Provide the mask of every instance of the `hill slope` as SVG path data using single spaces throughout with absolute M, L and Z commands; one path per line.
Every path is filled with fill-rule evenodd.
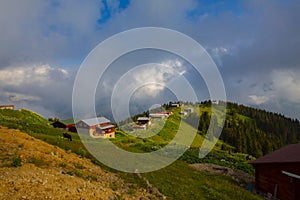
M 81 159 L 78 155 L 68 152 L 39 140 L 17 130 L 8 129 L 4 127 L 0 127 L 0 199 L 106 199 L 104 200 L 117 198 L 126 199 L 138 199 L 141 197 L 145 197 L 153 199 L 159 199 L 154 194 L 150 194 L 146 190 L 125 182 L 115 174 L 104 170 L 87 159 Z
M 98 180 L 103 187 L 107 181 L 90 174 L 88 165 L 76 162 L 69 165 L 69 161 L 64 161 L 65 156 L 55 164 L 51 164 L 52 157 L 56 155 L 56 151 L 68 153 L 74 152 L 82 158 L 87 158 L 98 165 L 90 167 L 95 167 L 99 170 L 113 175 L 119 181 L 112 181 L 108 180 L 106 185 L 110 185 L 107 190 L 108 192 L 110 187 L 113 191 L 112 195 L 120 195 L 116 199 L 128 198 L 133 199 L 141 194 L 153 199 L 159 198 L 163 198 L 161 192 L 169 199 L 256 199 L 260 198 L 240 187 L 240 183 L 230 177 L 219 175 L 214 175 L 189 167 L 188 163 L 194 163 L 198 151 L 195 149 L 182 160 L 191 160 L 192 162 L 177 161 L 165 168 L 154 172 L 141 174 L 140 175 L 127 173 L 118 172 L 105 166 L 91 156 L 86 150 L 77 134 L 71 133 L 73 140 L 72 142 L 62 138 L 62 130 L 52 128 L 49 124 L 41 123 L 36 120 L 26 121 L 26 117 L 19 124 L 19 119 L 15 116 L 24 111 L 15 111 L 5 112 L 0 110 L 0 112 L 5 120 L 0 118 L 0 125 L 3 123 L 11 128 L 17 128 L 36 138 L 40 139 L 55 146 L 50 145 L 53 150 L 47 150 L 42 156 L 37 158 L 29 156 L 29 159 L 22 158 L 23 165 L 16 168 L 9 168 L 12 164 L 18 167 L 19 161 L 19 157 L 14 155 L 27 145 L 17 143 L 12 145 L 15 150 L 7 155 L 6 152 L 7 147 L 1 149 L 5 156 L 0 159 L 4 162 L 3 171 L 11 172 L 5 175 L 0 179 L 6 187 L 3 187 L 0 192 L 3 195 L 7 193 L 10 195 L 19 193 L 11 189 L 6 179 L 10 179 L 15 183 L 19 178 L 14 179 L 12 174 L 20 175 L 20 180 L 25 176 L 22 171 L 29 168 L 34 170 L 38 174 L 42 168 L 41 174 L 46 173 L 43 169 L 49 170 L 48 165 L 55 169 L 55 173 L 50 175 L 64 178 L 71 176 L 75 181 L 76 185 L 68 185 L 69 192 L 63 184 L 59 184 L 59 188 L 65 188 L 67 192 L 60 195 L 68 195 L 71 190 L 75 193 L 84 191 L 79 187 L 78 191 L 77 185 L 83 184 L 83 189 L 89 181 L 94 185 L 93 180 Z M 152 151 L 163 146 L 167 142 L 168 142 L 178 127 L 178 119 L 180 119 L 180 115 L 177 110 L 161 133 L 149 139 L 141 139 L 127 135 L 117 129 L 116 139 L 112 140 L 125 149 L 130 151 L 139 152 Z M 243 166 L 248 165 L 243 154 L 241 159 L 232 154 L 230 158 L 225 157 L 226 162 L 220 162 L 226 164 L 226 166 L 235 166 L 237 159 Z M 27 188 L 28 179 L 35 181 L 35 173 L 31 173 L 23 182 L 19 182 L 17 190 L 24 192 L 23 187 Z M 49 192 L 56 192 L 56 186 L 52 186 L 51 181 L 47 180 L 48 188 L 42 188 Z M 37 143 L 34 150 L 29 150 L 31 156 L 33 156 L 35 151 L 44 146 L 47 146 L 46 143 Z M 204 162 L 210 162 L 215 161 L 220 163 L 218 155 L 214 154 Z M 201 145 L 203 139 L 203 135 L 197 134 L 195 146 Z M 34 185 L 30 185 L 35 189 L 31 196 L 40 195 L 39 190 Z M 37 140 L 28 136 L 25 141 Z M 30 117 L 38 116 L 33 113 L 29 113 Z M 79 157 L 75 155 L 72 160 L 76 161 Z M 46 197 L 45 193 L 41 193 L 42 197 Z M 222 143 L 218 144 L 218 150 Z M 125 183 L 125 187 L 124 185 L 118 183 Z M 89 188 L 94 186 L 90 185 Z

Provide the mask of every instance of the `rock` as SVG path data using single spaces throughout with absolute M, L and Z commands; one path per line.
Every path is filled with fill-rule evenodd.
M 99 190 L 104 191 L 106 190 L 101 186 L 100 185 Z
M 108 199 L 110 200 L 114 200 L 114 197 L 110 195 Z
M 149 192 L 152 194 L 157 195 L 155 194 L 160 194 L 159 190 L 155 187 L 149 187 Z
M 140 199 L 138 200 L 148 200 L 148 198 L 144 197 L 140 197 Z
M 159 198 L 159 200 L 165 200 L 166 198 L 167 197 L 161 195 L 157 198 Z
M 20 189 L 20 187 L 16 186 L 14 188 L 15 191 L 19 191 Z

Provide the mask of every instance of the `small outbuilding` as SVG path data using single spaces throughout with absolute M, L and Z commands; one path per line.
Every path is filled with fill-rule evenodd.
M 253 166 L 255 168 L 256 190 L 275 199 L 296 200 L 300 200 L 300 144 L 291 144 L 264 156 L 254 161 L 250 162 Z
M 184 110 L 188 113 L 193 113 L 194 111 L 194 109 L 192 108 L 187 108 Z

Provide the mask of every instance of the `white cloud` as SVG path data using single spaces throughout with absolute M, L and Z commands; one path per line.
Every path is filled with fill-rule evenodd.
M 50 65 L 33 65 L 31 66 L 22 66 L 10 68 L 5 68 L 1 70 L 0 71 L 0 82 L 2 86 L 19 86 L 27 84 L 39 84 L 39 86 L 43 85 L 47 85 L 53 81 L 53 80 L 64 79 L 69 77 L 70 75 L 68 71 L 64 69 L 51 67 Z
M 252 100 L 250 101 L 256 105 L 260 105 L 266 103 L 269 99 L 269 97 L 265 96 L 250 95 L 249 94 L 249 98 Z
M 212 57 L 217 63 L 218 66 L 222 66 L 223 62 L 222 64 L 222 56 L 230 54 L 230 52 L 228 48 L 220 46 L 221 47 L 210 48 L 212 49 L 208 48 L 207 48 L 210 53 Z
M 299 81 L 300 74 L 299 70 L 276 70 L 272 72 L 271 77 L 273 83 L 272 85 L 273 93 L 280 99 L 282 99 L 287 100 L 291 102 L 298 103 L 300 102 L 300 79 Z
M 41 100 L 41 98 L 37 96 L 35 96 L 19 93 L 5 92 L 4 94 L 3 92 L 3 97 L 4 97 L 8 98 L 11 102 L 15 102 L 28 101 L 37 101 Z
M 153 97 L 157 96 L 160 92 L 164 90 L 166 85 L 177 77 L 182 76 L 185 72 L 185 68 L 179 60 L 168 60 L 159 64 L 146 64 L 137 68 L 134 68 L 123 75 L 121 79 L 116 83 L 116 87 L 118 91 L 118 97 L 120 98 L 123 96 L 128 95 L 128 91 L 135 92 L 135 98 L 148 98 L 149 96 Z
M 5 68 L 0 70 L 0 101 L 7 103 L 14 103 L 16 107 L 21 107 L 25 106 L 29 109 L 34 109 L 38 112 L 40 111 L 48 115 L 57 116 L 70 116 L 71 110 L 71 97 L 74 77 L 75 73 L 73 71 L 61 68 L 56 68 L 47 64 L 45 65 L 32 65 L 18 66 L 11 68 Z
M 112 107 L 112 111 L 115 119 L 117 121 L 125 119 L 130 116 L 129 111 L 129 104 L 134 103 L 134 109 L 138 108 L 140 112 L 145 110 L 149 108 L 148 104 L 154 100 L 161 99 L 164 93 L 167 88 L 176 94 L 174 88 L 179 90 L 178 87 L 184 87 L 182 79 L 184 79 L 183 75 L 186 70 L 181 61 L 177 60 L 167 60 L 160 63 L 150 63 L 139 65 L 133 68 L 121 76 L 115 84 L 114 83 L 115 87 L 113 89 L 110 102 Z M 185 93 L 185 91 L 180 90 L 181 93 Z
M 195 0 L 175 1 L 167 1 L 153 0 L 149 1 L 131 0 L 127 8 L 123 10 L 118 9 L 119 2 L 114 0 L 107 1 L 111 16 L 104 24 L 98 25 L 96 20 L 101 19 L 102 1 L 96 0 L 91 0 L 84 4 L 78 0 L 52 1 L 41 1 L 37 0 L 23 1 L 10 0 L 1 2 L 0 11 L 0 27 L 1 31 L 0 42 L 0 98 L 8 98 L 7 94 L 15 95 L 15 100 L 35 101 L 33 97 L 39 97 L 46 107 L 52 105 L 58 110 L 67 106 L 71 98 L 73 74 L 68 70 L 52 67 L 64 63 L 73 63 L 77 65 L 96 44 L 114 33 L 136 27 L 155 26 L 171 28 L 187 34 L 204 45 L 221 68 L 224 80 L 228 83 L 227 92 L 232 94 L 232 100 L 244 103 L 250 101 L 258 105 L 278 101 L 299 103 L 300 99 L 300 73 L 294 73 L 293 69 L 299 68 L 299 25 L 299 3 L 292 1 L 287 3 L 277 2 L 260 3 L 248 1 L 238 5 L 244 7 L 242 12 L 237 15 L 236 11 L 219 9 L 215 4 L 206 4 Z M 140 84 L 147 80 L 161 84 L 152 84 L 139 89 L 139 96 L 154 95 L 162 91 L 168 78 L 173 77 L 171 72 L 154 67 L 131 77 L 132 84 Z M 22 66 L 19 63 L 49 63 L 49 65 Z M 185 74 L 185 69 L 177 71 L 179 75 Z M 112 83 L 107 83 L 105 87 L 110 87 Z M 276 68 L 281 70 L 270 72 Z

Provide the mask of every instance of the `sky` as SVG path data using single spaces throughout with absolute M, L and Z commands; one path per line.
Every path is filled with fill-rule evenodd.
M 222 0 L 153 0 L 149 1 L 137 0 L 126 0 L 122 1 L 108 0 L 88 0 L 83 2 L 78 0 L 53 1 L 27 0 L 1 1 L 0 15 L 0 104 L 13 104 L 18 108 L 27 108 L 39 113 L 46 117 L 68 118 L 72 116 L 72 92 L 75 78 L 80 66 L 88 54 L 101 42 L 115 34 L 134 28 L 147 27 L 162 27 L 178 31 L 187 35 L 195 40 L 204 47 L 218 67 L 224 82 L 227 100 L 283 114 L 289 117 L 300 119 L 300 14 L 300 0 L 234 0 L 230 1 Z M 182 74 L 190 81 L 201 100 L 209 98 L 205 84 L 201 78 L 193 73 L 193 67 L 183 59 L 178 56 L 155 50 L 145 50 L 138 52 L 134 52 L 124 56 L 114 62 L 106 73 L 105 78 L 99 82 L 96 98 L 96 111 L 105 115 L 110 108 L 110 99 L 114 85 L 133 66 L 149 63 L 158 63 L 149 70 L 132 73 L 129 77 L 133 84 L 149 79 L 162 84 L 140 87 L 132 96 L 132 102 L 147 102 L 149 104 L 161 103 L 175 97 L 168 89 L 164 89 L 164 82 Z M 140 110 L 144 108 L 142 103 L 138 109 L 131 105 L 131 110 Z M 170 68 L 160 68 L 161 65 L 166 65 Z M 173 72 L 170 67 L 176 69 L 178 73 Z

